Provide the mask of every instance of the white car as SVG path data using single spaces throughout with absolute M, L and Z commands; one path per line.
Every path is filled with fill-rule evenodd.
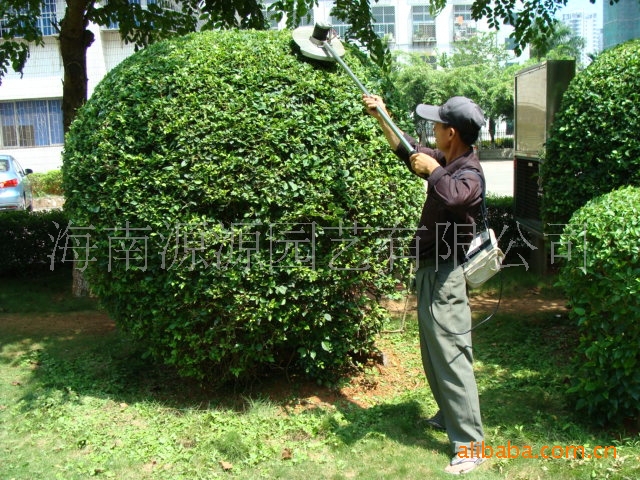
M 9 155 L 0 155 L 0 210 L 31 210 L 33 201 L 32 188 L 28 175 L 34 172 L 30 169 L 24 169 L 15 158 Z

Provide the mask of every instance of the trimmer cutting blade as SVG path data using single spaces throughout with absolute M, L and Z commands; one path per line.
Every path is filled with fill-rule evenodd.
M 329 25 L 319 23 L 314 26 L 305 26 L 297 28 L 293 32 L 293 39 L 300 48 L 302 54 L 306 57 L 322 61 L 335 61 L 334 56 L 324 48 L 324 42 L 329 43 L 337 55 L 341 58 L 345 53 L 344 47 L 338 37 L 330 38 L 332 27 Z

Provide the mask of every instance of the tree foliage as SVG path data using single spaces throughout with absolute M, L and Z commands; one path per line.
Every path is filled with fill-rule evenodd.
M 94 39 L 88 27 L 90 21 L 100 26 L 109 26 L 117 21 L 122 39 L 141 47 L 176 34 L 180 35 L 195 30 L 200 18 L 203 28 L 267 28 L 263 12 L 263 3 L 259 0 L 176 0 L 177 9 L 163 8 L 162 3 L 150 3 L 144 8 L 138 3 L 119 0 L 68 0 L 64 17 L 54 26 L 59 33 L 60 47 L 64 70 L 62 110 L 64 130 L 68 130 L 78 108 L 87 100 L 86 52 Z M 486 17 L 493 28 L 499 29 L 502 24 L 514 25 L 515 31 L 513 35 L 518 53 L 534 39 L 540 40 L 552 32 L 554 12 L 568 0 L 526 0 L 521 7 L 511 0 L 475 0 L 471 14 L 476 21 Z M 43 33 L 39 24 L 42 2 L 38 0 L 6 0 L 0 3 L 0 17 L 3 27 L 0 45 L 0 85 L 10 66 L 15 72 L 22 72 L 28 59 L 31 46 L 43 45 Z M 383 40 L 374 33 L 370 0 L 335 0 L 331 14 L 351 25 L 345 36 L 366 46 L 372 57 L 382 68 L 388 69 L 391 65 L 391 56 Z M 286 15 L 288 28 L 298 26 L 302 19 L 308 17 L 318 0 L 277 0 L 268 6 L 269 13 L 280 18 Z M 432 14 L 437 14 L 446 4 L 446 0 L 430 0 Z
M 554 16 L 557 10 L 567 4 L 567 0 L 525 0 L 518 2 L 511 0 L 475 0 L 472 6 L 472 17 L 477 20 L 486 18 L 492 28 L 498 29 L 503 25 L 512 25 L 514 29 L 513 36 L 516 54 L 520 54 L 526 45 L 531 44 L 535 38 L 540 39 L 552 34 L 556 20 Z M 435 4 L 446 5 L 446 0 L 434 0 Z M 610 0 L 610 4 L 617 3 L 617 0 Z M 596 0 L 588 0 L 593 4 Z
M 556 21 L 549 32 L 545 34 L 539 31 L 535 32 L 531 44 L 531 57 L 539 61 L 544 58 L 549 59 L 575 59 L 579 63 L 585 44 L 585 40 L 574 33 L 569 26 L 561 22 Z
M 140 47 L 149 44 L 170 34 L 192 31 L 196 28 L 196 21 L 201 13 L 205 28 L 266 28 L 261 0 L 180 0 L 175 3 L 180 7 L 178 11 L 162 8 L 160 3 L 149 4 L 143 9 L 139 4 L 114 0 L 98 2 L 91 0 L 68 0 L 65 18 L 77 18 L 75 25 L 67 28 L 86 27 L 90 21 L 102 26 L 118 21 L 123 39 Z M 497 29 L 506 24 L 515 26 L 513 36 L 518 54 L 527 44 L 541 41 L 553 33 L 555 11 L 566 4 L 566 0 L 529 0 L 519 3 L 508 0 L 475 0 L 472 9 L 472 16 L 475 20 L 488 19 L 490 27 Z M 28 56 L 30 44 L 42 45 L 42 32 L 38 23 L 42 2 L 38 0 L 6 0 L 0 4 L 0 16 L 3 20 L 3 41 L 0 45 L 0 81 L 10 65 L 15 71 L 22 71 Z M 373 20 L 370 0 L 335 0 L 331 14 L 351 25 L 346 37 L 367 46 L 373 57 L 380 65 L 390 60 L 387 49 L 372 28 Z M 277 0 L 268 6 L 269 12 L 280 18 L 286 15 L 288 28 L 297 26 L 303 18 L 307 17 L 317 2 L 313 0 Z M 431 0 L 430 4 L 434 16 L 446 6 L 446 0 Z M 63 35 L 65 27 L 63 18 L 56 27 Z
M 502 46 L 496 45 L 496 33 L 479 34 L 465 42 L 459 42 L 453 54 L 439 56 L 436 64 L 429 64 L 418 54 L 399 53 L 393 72 L 394 82 L 407 109 L 413 111 L 419 103 L 442 104 L 451 96 L 462 95 L 471 98 L 482 108 L 492 127 L 499 118 L 511 119 L 513 115 L 513 80 L 516 70 L 523 67 L 519 65 L 507 65 L 512 55 Z M 425 128 L 417 118 L 417 129 L 422 132 Z
M 359 89 L 337 64 L 310 62 L 294 52 L 290 31 L 219 31 L 194 34 L 154 45 L 131 56 L 106 75 L 71 127 L 64 153 L 65 206 L 75 226 L 91 227 L 92 257 L 86 271 L 90 284 L 117 323 L 163 361 L 176 366 L 182 374 L 216 381 L 250 375 L 266 365 L 297 370 L 322 379 L 350 365 L 353 354 L 368 355 L 385 314 L 376 300 L 393 290 L 407 263 L 404 239 L 412 236 L 424 193 L 423 186 L 391 152 L 371 117 L 362 112 Z M 352 48 L 344 59 L 372 91 L 385 92 L 390 88 L 377 67 Z M 140 240 L 137 251 L 129 245 L 136 236 Z

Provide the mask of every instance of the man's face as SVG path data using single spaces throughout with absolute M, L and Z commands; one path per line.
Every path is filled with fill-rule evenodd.
M 445 151 L 448 149 L 451 139 L 451 129 L 454 127 L 438 122 L 434 122 L 433 130 L 435 139 L 436 147 L 440 150 Z

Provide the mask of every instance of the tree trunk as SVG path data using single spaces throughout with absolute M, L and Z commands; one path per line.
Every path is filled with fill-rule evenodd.
M 86 15 L 88 8 L 93 4 L 93 0 L 67 0 L 67 8 L 64 18 L 60 21 L 59 43 L 64 71 L 62 106 L 64 133 L 67 133 L 78 110 L 87 100 L 88 84 L 86 62 L 87 50 L 94 40 L 93 32 L 87 30 L 88 22 Z M 72 293 L 76 296 L 88 296 L 89 288 L 81 271 L 73 268 L 73 276 Z
M 60 48 L 64 71 L 63 92 L 62 106 L 64 131 L 67 132 L 78 110 L 87 100 L 88 82 L 86 68 L 86 56 L 88 47 L 94 42 L 94 34 L 87 29 L 88 23 L 86 16 L 87 10 L 92 1 L 84 0 L 67 0 L 67 7 L 65 16 L 60 23 L 60 32 L 59 36 Z
M 490 116 L 489 121 L 489 130 L 491 147 L 495 147 L 495 139 L 496 123 L 494 118 Z

